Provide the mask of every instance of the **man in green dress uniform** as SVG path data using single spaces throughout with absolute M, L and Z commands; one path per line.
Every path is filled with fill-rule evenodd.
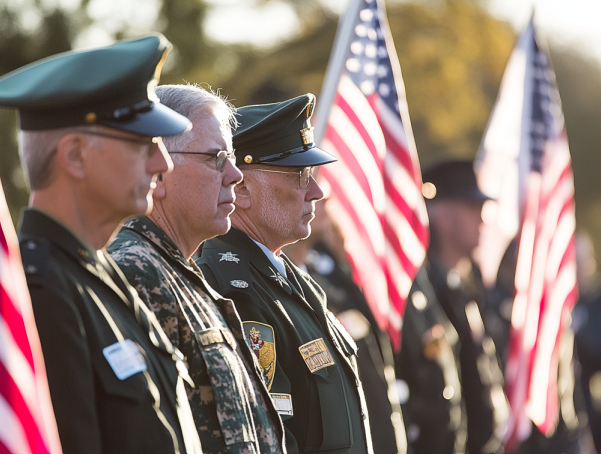
M 283 246 L 307 237 L 310 233 L 310 223 L 314 216 L 315 202 L 323 197 L 323 192 L 311 174 L 313 167 L 336 161 L 335 157 L 315 147 L 310 119 L 315 105 L 315 96 L 308 94 L 280 103 L 243 107 L 238 110 L 240 126 L 235 130 L 233 141 L 237 162 L 244 175 L 244 181 L 236 186 L 236 209 L 231 217 L 233 227 L 229 233 L 206 242 L 198 262 L 210 284 L 221 294 L 233 300 L 243 322 L 247 342 L 258 359 L 265 381 L 286 428 L 286 445 L 288 452 L 371 453 L 372 449 L 368 418 L 362 387 L 357 375 L 356 344 L 326 306 L 325 293 L 313 279 L 294 265 L 280 250 Z
M 189 129 L 189 120 L 160 104 L 153 92 L 170 45 L 162 35 L 152 35 L 89 51 L 64 53 L 30 65 L 0 78 L 0 105 L 19 108 L 20 117 L 20 154 L 31 188 L 30 208 L 23 213 L 19 235 L 23 262 L 46 366 L 49 387 L 64 454 L 200 453 L 200 445 L 181 379 L 188 375 L 178 353 L 152 315 L 103 249 L 124 217 L 150 212 L 156 174 L 169 172 L 172 165 L 159 136 L 176 135 Z

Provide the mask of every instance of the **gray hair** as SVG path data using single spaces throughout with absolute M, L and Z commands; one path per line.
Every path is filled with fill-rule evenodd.
M 193 109 L 199 109 L 216 108 L 226 113 L 228 121 L 233 129 L 238 125 L 235 117 L 236 109 L 225 97 L 221 96 L 219 92 L 213 92 L 210 88 L 207 90 L 196 84 L 181 84 L 179 85 L 162 85 L 156 88 L 156 93 L 159 98 L 161 103 L 182 115 L 188 117 Z M 167 150 L 182 150 L 189 143 L 192 138 L 190 134 L 186 133 L 162 138 Z
M 99 129 L 94 126 L 78 126 L 65 128 L 47 130 L 19 131 L 19 154 L 22 167 L 29 187 L 32 191 L 45 189 L 51 184 L 54 166 L 54 157 L 56 153 L 58 144 L 62 137 L 68 134 L 86 130 Z

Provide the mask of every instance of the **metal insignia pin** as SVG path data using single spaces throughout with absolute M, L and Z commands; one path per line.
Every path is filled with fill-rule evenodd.
M 273 273 L 270 277 L 280 284 L 283 288 L 284 285 L 289 286 L 289 285 L 284 276 L 274 270 L 273 268 L 269 267 L 270 271 Z
M 233 254 L 232 252 L 227 252 L 225 253 L 218 253 L 221 257 L 219 261 L 219 262 L 223 261 L 239 263 L 240 259 L 238 257 L 237 259 L 237 254 Z
M 233 287 L 240 288 L 246 288 L 250 285 L 245 281 L 241 280 L 233 280 L 229 282 Z

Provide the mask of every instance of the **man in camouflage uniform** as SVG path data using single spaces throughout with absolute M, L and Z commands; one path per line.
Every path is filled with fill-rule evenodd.
M 171 341 L 184 353 L 195 388 L 188 388 L 188 395 L 204 453 L 283 453 L 283 427 L 263 382 L 252 353 L 245 342 L 241 323 L 231 300 L 224 299 L 209 287 L 199 269 L 190 258 L 204 240 L 228 231 L 230 226 L 229 215 L 234 209 L 234 187 L 242 175 L 236 166 L 232 149 L 230 123 L 233 119 L 233 110 L 220 98 L 196 86 L 161 86 L 156 91 L 162 102 L 178 112 L 185 112 L 194 125 L 191 133 L 165 142 L 174 162 L 174 172 L 159 179 L 155 192 L 155 209 L 150 216 L 133 219 L 125 224 L 108 250 L 142 298 L 155 313 Z

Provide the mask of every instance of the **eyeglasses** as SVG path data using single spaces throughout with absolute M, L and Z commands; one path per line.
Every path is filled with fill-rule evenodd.
M 263 169 L 250 169 L 257 171 L 273 173 L 292 174 L 299 174 L 299 182 L 300 188 L 304 188 L 308 186 L 311 177 L 313 172 L 314 167 L 306 167 L 299 171 L 282 171 Z
M 235 165 L 236 159 L 234 151 L 221 150 L 217 154 L 204 152 L 180 151 L 169 151 L 169 153 L 185 154 L 202 155 L 209 156 L 215 160 L 216 171 L 223 172 L 227 160 L 228 160 Z
M 161 139 L 157 137 L 150 138 L 146 140 L 132 137 L 121 136 L 103 132 L 95 131 L 90 131 L 87 130 L 83 131 L 79 131 L 80 133 L 107 138 L 123 141 L 145 146 L 147 147 L 146 154 L 149 155 L 153 144 L 158 143 Z

